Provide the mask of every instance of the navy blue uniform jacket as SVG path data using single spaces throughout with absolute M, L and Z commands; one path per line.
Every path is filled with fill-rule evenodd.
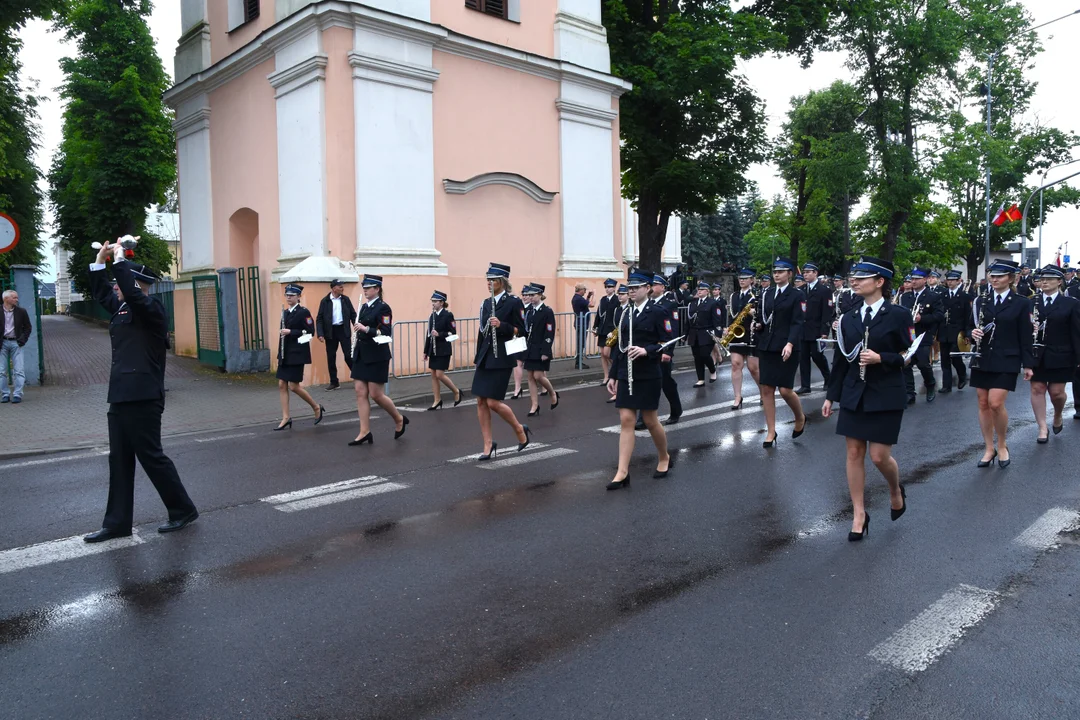
M 491 297 L 487 298 L 483 301 L 480 313 L 480 329 L 478 333 L 475 364 L 479 365 L 484 357 L 488 355 L 485 367 L 491 369 L 503 369 L 515 367 L 521 353 L 510 357 L 506 352 L 505 342 L 516 336 L 525 335 L 524 306 L 520 299 L 505 292 L 495 305 L 495 316 L 501 323 L 495 332 L 498 345 L 496 358 L 491 351 L 491 331 L 488 327 L 488 320 L 491 316 Z
M 985 335 L 979 347 L 980 354 L 977 367 L 982 371 L 996 373 L 1019 373 L 1022 367 L 1032 368 L 1036 365 L 1032 355 L 1033 329 L 1031 320 L 1032 302 L 1010 291 L 1002 305 L 995 308 L 993 292 L 988 297 L 977 297 L 973 302 L 970 319 L 966 333 L 970 338 L 971 331 L 979 324 L 978 318 L 981 311 L 985 324 L 996 323 L 992 334 Z
M 787 343 L 792 343 L 794 348 L 798 348 L 803 336 L 804 316 L 806 301 L 803 293 L 790 284 L 778 296 L 776 286 L 771 287 L 762 293 L 761 304 L 757 317 L 761 328 L 756 336 L 758 349 L 773 352 L 781 352 Z M 766 323 L 766 318 L 772 321 Z
M 904 364 L 903 353 L 909 349 L 915 336 L 912 316 L 906 308 L 884 302 L 870 322 L 869 349 L 881 355 L 881 363 L 867 366 L 865 381 L 860 378 L 859 356 L 848 362 L 837 344 L 826 398 L 847 411 L 856 411 L 861 400 L 865 412 L 904 410 L 907 398 L 903 370 Z M 842 336 L 844 349 L 851 349 L 864 340 L 865 326 L 862 317 L 865 305 L 861 305 L 841 317 L 838 337 Z
M 674 337 L 674 322 L 670 313 L 657 303 L 649 300 L 634 319 L 632 302 L 623 313 L 619 325 L 619 344 L 623 347 L 629 347 L 631 338 L 630 323 L 633 323 L 632 345 L 644 348 L 648 354 L 635 360 L 633 365 L 634 379 L 660 379 L 662 375 L 660 366 L 661 344 Z M 617 345 L 609 373 L 609 379 L 627 380 L 627 356 L 618 350 Z
M 383 362 L 389 362 L 391 358 L 391 351 L 389 343 L 382 344 L 376 343 L 374 339 L 377 335 L 392 336 L 392 308 L 380 298 L 376 298 L 370 306 L 365 303 L 360 306 L 356 322 L 367 327 L 369 331 L 357 333 L 353 361 L 365 364 L 377 364 Z

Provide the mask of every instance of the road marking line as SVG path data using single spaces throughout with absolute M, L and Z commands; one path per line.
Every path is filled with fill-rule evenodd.
M 119 538 L 98 543 L 86 543 L 81 535 L 41 543 L 0 552 L 0 574 L 101 553 L 108 551 L 142 544 L 158 535 L 153 535 L 147 538 L 141 536 L 134 530 L 130 538 Z
M 761 412 L 760 406 L 755 404 L 749 407 L 745 407 L 739 410 L 729 411 L 716 415 L 685 421 L 681 420 L 678 424 L 665 426 L 665 433 L 670 433 L 736 417 Z M 730 401 L 723 403 L 695 408 L 684 411 L 681 417 L 708 412 L 725 406 L 730 407 Z M 621 429 L 619 425 L 608 426 L 600 429 L 601 432 L 619 433 Z M 804 401 L 825 395 L 823 390 L 801 397 Z M 648 430 L 635 431 L 637 437 L 649 437 Z M 667 419 L 670 415 L 659 417 L 661 422 Z
M 1048 549 L 1058 544 L 1060 533 L 1075 529 L 1080 526 L 1080 512 L 1063 508 L 1052 508 L 1045 513 L 1030 526 L 1014 539 L 1015 544 L 1042 550 Z
M 261 498 L 260 501 L 272 504 L 286 503 L 310 498 L 360 487 L 364 487 L 384 482 L 385 478 L 374 476 L 363 477 L 279 494 Z
M 477 462 L 480 453 L 474 453 L 469 455 L 449 460 L 450 463 L 466 463 Z M 531 443 L 526 449 L 522 451 L 524 453 L 549 447 L 549 444 L 539 443 Z
M 284 512 L 294 512 L 352 500 L 408 488 L 409 486 L 405 484 L 390 482 L 382 482 L 384 483 L 371 485 L 341 492 L 331 493 L 274 506 L 275 509 Z
M 538 453 L 518 455 L 502 460 L 497 459 L 493 461 L 478 464 L 476 467 L 487 470 L 495 470 L 547 459 L 576 453 L 578 451 L 568 448 L 553 448 Z
M 870 651 L 869 656 L 885 664 L 906 672 L 918 672 L 926 670 L 940 657 L 959 641 L 967 629 L 976 625 L 991 612 L 1001 596 L 998 593 L 963 584 L 950 591 L 889 638 Z
M 109 454 L 109 450 L 100 450 L 92 452 L 69 455 L 65 456 L 24 461 L 0 465 L 0 471 L 55 463 L 72 460 L 78 460 L 104 456 Z
M 255 436 L 255 432 L 246 432 L 244 433 L 238 433 L 206 438 L 195 439 L 195 442 L 200 443 L 206 443 L 238 438 Z

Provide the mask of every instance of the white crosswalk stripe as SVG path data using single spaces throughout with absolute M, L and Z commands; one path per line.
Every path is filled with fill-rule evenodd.
M 86 543 L 81 535 L 46 542 L 0 552 L 0 574 L 106 552 L 113 550 L 139 545 L 159 536 L 155 534 L 144 538 L 137 531 L 133 531 L 132 536 L 127 538 L 119 538 L 97 543 Z
M 478 464 L 477 467 L 487 470 L 495 470 L 529 463 L 567 455 L 576 453 L 578 451 L 568 448 L 554 448 L 531 454 L 525 453 L 520 454 L 514 453 L 509 455 L 505 460 L 497 455 L 495 460 Z
M 756 402 L 749 407 L 745 406 L 739 410 L 730 410 L 714 415 L 687 420 L 688 416 L 699 415 L 717 410 L 721 408 L 730 408 L 731 402 L 727 402 L 692 408 L 684 410 L 679 423 L 673 425 L 665 426 L 664 431 L 668 434 L 744 415 L 760 413 L 762 408 Z M 826 394 L 822 391 L 818 391 L 801 397 L 804 402 L 822 397 Z M 620 425 L 602 427 L 599 431 L 616 434 L 620 432 Z M 649 437 L 648 429 L 635 432 L 638 437 Z M 760 400 L 758 396 L 747 396 L 744 401 L 752 399 Z M 660 416 L 660 421 L 666 420 L 669 416 Z
M 1073 510 L 1062 508 L 1052 508 L 1045 513 L 1023 532 L 1015 538 L 1014 542 L 1020 545 L 1037 549 L 1044 550 L 1056 546 L 1059 542 L 1061 533 L 1080 527 L 1080 514 Z
M 450 463 L 468 463 L 477 462 L 480 453 L 474 453 L 449 460 Z M 522 452 L 523 454 L 542 449 L 548 448 L 550 446 L 543 443 L 533 442 Z
M 384 478 L 373 476 L 367 476 L 354 479 L 261 498 L 260 501 L 271 505 L 280 512 L 295 512 L 409 488 L 407 484 L 390 482 Z

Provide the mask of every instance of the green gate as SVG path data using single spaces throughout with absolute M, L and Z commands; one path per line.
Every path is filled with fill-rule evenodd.
M 39 298 L 41 283 L 35 276 L 34 281 L 34 295 L 32 299 L 35 309 L 34 327 L 37 340 L 40 385 L 45 383 L 45 373 L 43 343 L 43 329 L 41 323 L 41 310 Z M 9 270 L 7 274 L 0 273 L 0 294 L 9 289 L 15 290 L 14 270 Z M 20 297 L 20 305 L 25 309 L 27 303 Z M 4 367 L 2 371 L 8 374 L 10 367 Z
M 223 325 L 218 278 L 215 274 L 206 276 L 194 276 L 192 280 L 197 339 L 197 354 L 198 361 L 224 369 L 225 365 L 225 354 L 223 344 Z

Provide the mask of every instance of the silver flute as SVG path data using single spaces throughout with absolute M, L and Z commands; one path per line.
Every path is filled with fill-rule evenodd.
M 490 323 L 495 316 L 495 300 L 494 285 L 492 282 L 490 289 L 490 304 L 488 324 L 488 331 L 490 332 L 493 357 L 498 358 L 498 344 L 496 328 Z
M 868 326 L 864 333 L 864 340 L 862 350 L 864 352 L 869 350 L 869 340 L 870 334 Z M 865 381 L 867 369 L 867 364 L 862 363 L 859 370 L 860 380 Z
M 350 360 L 355 359 L 355 353 L 359 337 L 359 331 L 355 327 L 359 320 L 358 314 L 352 321 L 350 325 L 350 347 L 349 352 Z
M 631 397 L 633 394 L 633 359 L 627 354 L 628 393 Z M 628 325 L 628 344 L 627 353 L 633 346 L 633 325 L 634 317 L 632 311 L 631 313 Z
M 279 351 L 278 355 L 279 363 L 284 360 L 285 346 L 285 337 L 279 333 Z M 287 308 L 283 306 L 280 324 L 280 330 L 285 330 L 286 315 L 288 311 Z

